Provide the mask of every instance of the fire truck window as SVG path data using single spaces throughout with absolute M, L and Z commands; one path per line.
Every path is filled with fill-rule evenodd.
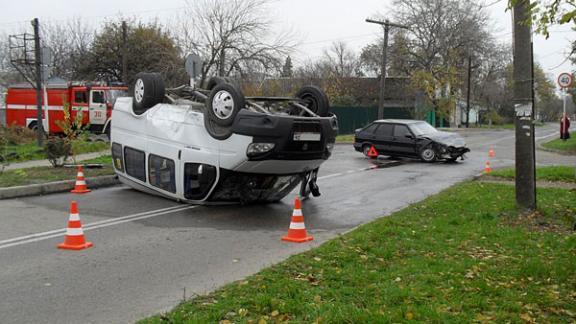
M 175 164 L 173 160 L 168 159 L 151 154 L 149 156 L 149 183 L 154 186 L 167 191 L 174 193 L 176 192 L 175 177 Z
M 86 103 L 88 102 L 87 97 L 87 92 L 85 91 L 76 91 L 74 97 L 74 102 L 77 103 Z
M 106 103 L 105 101 L 104 92 L 102 91 L 93 91 L 92 94 L 92 102 L 95 103 Z
M 113 162 L 115 169 L 121 172 L 125 171 L 124 170 L 124 165 L 122 153 L 122 147 L 121 145 L 117 143 L 113 143 L 112 146 L 112 156 Z
M 145 153 L 141 151 L 129 147 L 125 147 L 124 152 L 126 173 L 131 176 L 141 181 L 145 182 L 146 180 L 145 157 Z

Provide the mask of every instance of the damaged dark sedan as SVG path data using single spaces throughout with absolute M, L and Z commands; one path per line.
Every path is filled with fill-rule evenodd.
M 425 121 L 417 120 L 377 120 L 363 128 L 356 130 L 354 140 L 354 147 L 356 151 L 362 152 L 365 156 L 380 155 L 386 155 L 392 157 L 401 157 L 418 158 L 426 162 L 430 162 L 441 160 L 453 162 L 459 158 L 464 159 L 464 154 L 470 151 L 466 146 L 465 140 L 457 133 L 439 131 Z M 373 146 L 376 152 L 370 152 Z

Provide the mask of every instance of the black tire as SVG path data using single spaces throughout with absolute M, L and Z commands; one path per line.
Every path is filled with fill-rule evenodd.
M 107 126 L 107 127 L 104 133 L 105 133 L 105 134 L 108 138 L 109 141 L 111 141 L 111 121 Z
M 224 77 L 224 80 L 228 83 L 234 85 L 239 91 L 241 88 L 240 83 L 235 79 L 230 77 Z
M 296 94 L 297 98 L 301 99 L 303 105 L 319 116 L 324 117 L 328 116 L 329 112 L 329 103 L 327 95 L 319 88 L 315 86 L 303 86 Z M 300 110 L 299 115 L 306 115 L 306 113 Z
M 433 146 L 431 145 L 427 145 L 427 146 L 423 148 L 420 152 L 420 157 L 422 161 L 427 162 L 434 162 L 437 158 L 437 154 Z
M 366 144 L 362 146 L 362 152 L 366 158 L 373 159 L 377 158 L 377 156 L 372 157 L 368 155 L 368 153 L 370 150 L 372 146 L 373 145 L 370 145 Z
M 38 128 L 38 126 L 37 121 L 32 121 L 28 126 L 29 129 L 36 132 Z
M 212 90 L 215 86 L 220 85 L 218 84 L 228 83 L 226 79 L 227 78 L 217 76 L 215 77 L 211 77 L 208 82 L 206 88 L 206 90 Z
M 227 83 L 222 83 L 217 85 L 211 90 L 206 103 L 206 113 L 209 119 L 219 126 L 230 126 L 233 122 L 240 109 L 245 108 L 245 99 L 243 94 L 234 85 Z
M 159 103 L 163 102 L 165 94 L 165 85 L 160 73 L 147 73 L 141 72 L 136 75 L 135 81 L 132 87 L 133 101 L 133 112 L 138 115 L 142 114 L 152 107 Z

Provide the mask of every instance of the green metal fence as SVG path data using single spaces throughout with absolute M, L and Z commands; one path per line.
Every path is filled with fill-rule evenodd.
M 377 119 L 378 113 L 377 107 L 364 107 L 339 106 L 335 107 L 331 107 L 332 112 L 338 117 L 339 127 L 339 134 L 352 134 L 354 130 L 365 126 L 369 123 Z M 384 119 L 409 119 L 413 118 L 410 108 L 400 107 L 386 107 L 384 110 Z

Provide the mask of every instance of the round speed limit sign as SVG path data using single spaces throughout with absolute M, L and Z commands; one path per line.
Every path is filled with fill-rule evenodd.
M 568 73 L 561 73 L 558 78 L 558 83 L 561 88 L 567 88 L 571 86 L 573 82 L 573 78 L 572 74 Z

